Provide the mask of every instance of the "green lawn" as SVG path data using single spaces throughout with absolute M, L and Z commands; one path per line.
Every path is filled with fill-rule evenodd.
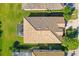
M 0 37 L 0 42 L 1 40 L 0 45 L 0 47 L 2 51 L 1 52 L 2 55 L 5 56 L 11 55 L 12 53 L 10 49 L 10 48 L 16 40 L 19 40 L 22 44 L 23 42 L 23 38 L 22 37 L 18 37 L 16 34 L 17 32 L 16 27 L 17 29 L 17 24 L 22 21 L 23 16 L 22 15 L 21 4 L 11 4 L 5 3 L 7 4 L 0 4 L 0 20 L 2 23 L 1 29 L 3 30 L 2 37 Z

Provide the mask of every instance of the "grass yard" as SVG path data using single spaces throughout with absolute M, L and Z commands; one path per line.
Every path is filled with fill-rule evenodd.
M 5 3 L 7 4 L 0 4 L 0 20 L 2 23 L 1 30 L 2 28 L 3 34 L 2 32 L 2 37 L 0 37 L 0 42 L 1 40 L 0 45 L 0 47 L 2 51 L 1 50 L 1 55 L 4 56 L 8 56 L 12 55 L 12 51 L 11 53 L 10 47 L 12 47 L 13 43 L 17 40 L 19 40 L 22 44 L 23 42 L 23 38 L 21 37 L 19 37 L 16 35 L 17 31 L 16 33 L 17 29 L 16 31 L 17 25 L 20 21 L 21 22 L 23 17 L 21 8 L 21 4 L 11 4 Z

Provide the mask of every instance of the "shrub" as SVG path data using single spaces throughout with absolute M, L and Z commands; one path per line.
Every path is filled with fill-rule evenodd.
M 62 45 L 66 47 L 70 50 L 74 50 L 74 49 L 78 48 L 79 44 L 79 40 L 78 42 L 77 38 L 69 39 L 71 38 L 65 37 Z
M 73 12 L 75 9 L 76 8 L 71 8 L 68 6 L 67 5 L 64 9 L 64 17 L 66 21 L 70 20 L 71 18 L 71 16 Z
M 74 50 L 74 49 L 78 48 L 79 44 L 78 37 L 77 39 L 78 36 L 77 29 L 73 29 L 71 28 L 66 31 L 66 35 L 63 37 L 63 41 L 62 45 L 66 47 L 70 50 Z

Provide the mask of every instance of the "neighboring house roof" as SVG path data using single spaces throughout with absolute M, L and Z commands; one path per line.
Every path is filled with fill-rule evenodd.
M 65 55 L 64 51 L 58 50 L 35 50 L 32 52 L 32 56 L 64 56 Z
M 62 3 L 23 3 L 22 5 L 22 9 L 27 10 L 48 10 L 46 9 L 53 10 L 60 10 L 64 8 L 62 7 L 64 7 Z
M 64 17 L 26 17 L 24 20 L 24 42 L 27 43 L 61 43 L 59 39 L 61 39 L 62 38 L 63 30 L 61 27 L 65 27 L 65 24 Z

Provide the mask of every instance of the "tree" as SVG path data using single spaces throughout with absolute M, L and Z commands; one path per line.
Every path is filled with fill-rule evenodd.
M 20 42 L 19 41 L 15 41 L 13 45 L 14 48 L 17 48 L 20 44 Z
M 0 29 L 0 38 L 2 35 L 3 31 Z
M 70 14 L 71 12 L 71 8 L 68 6 L 67 5 L 64 9 L 64 14 Z
M 78 36 L 78 29 L 74 29 L 70 28 L 66 30 L 66 35 L 64 36 L 71 38 L 72 39 L 73 38 L 77 38 Z
M 64 18 L 66 21 L 70 20 L 71 16 L 68 14 L 64 14 Z
M 73 50 L 77 48 L 78 48 L 79 44 L 79 40 L 78 42 L 77 38 L 69 39 L 71 38 L 65 37 L 64 36 L 64 40 L 62 45 L 68 48 L 68 50 Z
M 70 50 L 74 50 L 74 49 L 78 48 L 79 44 L 78 36 L 77 29 L 73 29 L 71 28 L 67 30 L 66 29 L 66 34 L 63 38 L 63 42 L 62 45 L 66 47 Z
M 66 21 L 70 20 L 72 12 L 72 9 L 68 6 L 67 5 L 64 9 L 64 17 Z

